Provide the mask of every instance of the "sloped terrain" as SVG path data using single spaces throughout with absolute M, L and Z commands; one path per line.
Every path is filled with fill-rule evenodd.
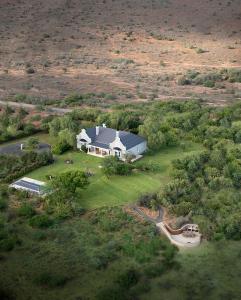
M 0 99 L 13 98 L 17 94 L 36 96 L 42 98 L 60 99 L 71 93 L 105 93 L 118 100 L 127 101 L 173 98 L 200 97 L 210 102 L 221 103 L 239 98 L 241 93 L 240 83 L 227 83 L 221 88 L 209 88 L 201 86 L 182 86 L 177 84 L 178 79 L 189 70 L 195 70 L 202 73 L 219 70 L 223 68 L 241 68 L 241 8 L 239 0 L 226 1 L 214 0 L 203 1 L 193 0 L 118 0 L 87 0 L 53 0 L 49 1 L 33 0 L 2 0 L 0 4 Z

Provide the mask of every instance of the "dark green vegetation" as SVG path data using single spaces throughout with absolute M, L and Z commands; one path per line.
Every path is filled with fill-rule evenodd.
M 190 70 L 186 75 L 179 78 L 178 84 L 181 85 L 202 85 L 206 87 L 211 87 L 209 88 L 215 87 L 224 88 L 223 84 L 221 83 L 228 82 L 233 83 L 237 82 L 241 83 L 241 69 L 223 69 L 219 71 L 202 74 L 196 71 Z
M 27 200 L 30 204 L 22 206 L 18 209 L 8 208 L 1 208 L 0 247 L 1 260 L 0 287 L 0 293 L 7 299 L 33 299 L 50 300 L 66 298 L 71 300 L 85 299 L 160 299 L 160 295 L 165 299 L 172 300 L 179 299 L 224 299 L 228 298 L 238 300 L 240 293 L 239 277 L 240 267 L 240 242 L 222 242 L 204 243 L 201 247 L 194 250 L 187 250 L 177 253 L 176 249 L 165 239 L 158 235 L 154 226 L 137 221 L 120 208 L 103 208 L 88 213 L 80 217 L 74 217 L 64 222 L 45 214 L 37 215 L 38 199 L 31 200 L 19 194 L 18 198 L 23 202 Z M 2 197 L 6 198 L 7 194 L 3 193 Z
M 240 209 L 241 155 L 241 104 L 220 108 L 206 107 L 195 101 L 158 103 L 145 105 L 116 105 L 108 112 L 92 109 L 84 111 L 75 111 L 63 117 L 52 118 L 44 124 L 44 129 L 48 131 L 47 139 L 56 149 L 60 145 L 68 146 L 66 153 L 56 155 L 54 164 L 38 168 L 27 176 L 46 181 L 51 175 L 54 193 L 43 199 L 36 199 L 23 193 L 8 191 L 3 187 L 0 199 L 1 223 L 0 247 L 1 251 L 1 270 L 0 279 L 1 293 L 7 297 L 21 299 L 54 299 L 64 298 L 72 300 L 83 299 L 171 299 L 238 299 L 241 293 L 239 284 L 240 264 L 241 213 Z M 148 139 L 149 150 L 143 159 L 133 164 L 118 162 L 113 157 L 104 160 L 75 151 L 75 136 L 81 128 L 103 123 L 110 127 L 139 133 Z M 185 220 L 197 222 L 206 240 L 201 247 L 192 251 L 177 251 L 168 242 L 157 234 L 153 226 L 139 222 L 124 212 L 120 206 L 134 201 L 155 209 L 160 203 Z M 35 148 L 35 140 L 29 140 L 29 147 Z M 71 160 L 75 163 L 67 165 L 65 160 Z
M 174 102 L 158 103 L 148 106 L 131 105 L 117 106 L 110 112 L 103 112 L 99 110 L 91 109 L 84 111 L 75 111 L 63 117 L 56 117 L 46 125 L 55 148 L 59 145 L 67 145 L 67 149 L 75 149 L 75 136 L 82 127 L 91 126 L 104 122 L 110 127 L 137 132 L 148 139 L 149 152 L 143 160 L 134 164 L 121 163 L 112 158 L 108 158 L 103 161 L 104 167 L 102 171 L 98 170 L 101 160 L 90 158 L 86 164 L 83 160 L 78 161 L 80 165 L 73 165 L 72 169 L 84 172 L 88 171 L 88 163 L 91 168 L 90 172 L 93 176 L 87 189 L 81 193 L 79 205 L 85 207 L 98 207 L 104 204 L 120 204 L 136 200 L 141 193 L 156 192 L 161 189 L 155 204 L 162 203 L 178 215 L 183 216 L 187 215 L 199 223 L 205 236 L 210 239 L 220 239 L 225 237 L 229 239 L 240 239 L 240 196 L 239 198 L 241 175 L 240 151 L 241 133 L 241 107 L 240 103 L 224 108 L 213 108 L 202 106 L 198 101 L 187 101 L 180 103 Z M 55 176 L 57 171 L 62 173 L 66 166 L 57 162 L 55 166 L 37 170 L 30 175 L 37 179 L 46 179 L 47 174 Z M 171 154 L 175 148 L 178 153 L 168 158 L 174 160 L 172 167 L 163 169 L 164 162 L 156 158 L 161 157 L 165 150 Z M 188 157 L 181 155 L 194 141 L 198 147 L 198 152 Z M 139 184 L 145 185 L 143 190 L 140 186 L 140 193 L 135 192 Z M 165 185 L 170 177 L 170 170 L 174 180 Z M 79 158 L 87 156 L 83 153 L 78 155 Z M 118 178 L 124 174 L 126 178 Z M 125 191 L 127 186 L 130 193 Z M 71 158 L 73 154 L 67 154 Z
M 11 107 L 6 107 L 2 112 L 0 108 L 0 143 L 12 140 L 18 138 L 31 135 L 32 134 L 38 131 L 38 129 L 30 122 L 25 120 L 25 118 L 28 114 L 28 112 L 23 109 L 21 109 L 17 112 L 10 108 Z
M 177 160 L 173 162 L 174 168 L 174 177 L 176 178 L 165 186 L 161 195 L 162 203 L 170 205 L 174 212 L 178 215 L 187 215 L 191 213 L 196 222 L 200 225 L 202 233 L 208 238 L 214 238 L 219 239 L 224 238 L 241 240 L 241 195 L 240 191 L 241 185 L 241 167 L 240 163 L 241 155 L 241 149 L 236 147 L 226 147 L 222 144 L 217 144 L 212 151 L 203 152 L 202 154 Z
M 22 214 L 23 209 L 14 212 L 13 209 L 5 210 L 1 213 L 0 244 L 1 258 L 0 293 L 6 295 L 6 299 L 42 299 L 89 299 L 133 299 L 149 291 L 152 278 L 168 272 L 172 269 L 177 267 L 175 260 L 177 250 L 165 239 L 159 237 L 154 226 L 137 221 L 120 208 L 103 208 L 92 212 L 82 217 L 76 217 L 61 223 L 56 219 L 50 219 L 43 215 L 32 216 L 27 214 Z M 37 202 L 32 202 L 33 207 Z
M 231 239 L 241 239 L 241 233 L 240 227 L 241 205 L 240 193 L 241 183 L 241 149 L 240 144 L 241 122 L 241 107 L 240 103 L 229 107 L 220 109 L 201 107 L 197 104 L 188 102 L 186 104 L 178 105 L 170 103 L 168 108 L 177 113 L 163 118 L 168 105 L 155 105 L 156 108 L 149 120 L 146 127 L 153 126 L 157 119 L 162 117 L 164 122 L 160 122 L 160 129 L 155 132 L 157 138 L 164 134 L 169 137 L 169 131 L 163 131 L 163 128 L 170 128 L 180 138 L 188 138 L 194 141 L 202 143 L 206 149 L 201 153 L 173 161 L 173 169 L 172 173 L 173 181 L 169 182 L 162 190 L 158 201 L 171 209 L 178 215 L 191 215 L 196 222 L 201 226 L 202 231 L 207 238 L 212 238 L 220 239 L 224 237 Z M 147 138 L 150 139 L 151 131 Z M 145 120 L 143 127 L 146 126 Z
M 104 174 L 108 176 L 115 175 L 130 175 L 132 167 L 130 164 L 122 162 L 116 157 L 111 157 L 113 156 L 104 158 L 102 165 L 103 170 Z
M 51 193 L 46 196 L 44 203 L 46 210 L 50 213 L 54 215 L 59 218 L 65 218 L 70 217 L 77 214 L 78 215 L 83 213 L 84 209 L 80 206 L 79 199 L 81 195 L 80 191 L 87 187 L 89 183 L 87 174 L 84 172 L 71 170 L 73 171 L 68 171 L 57 175 L 52 178 L 49 184 L 49 186 Z
M 78 106 L 86 105 L 92 107 L 98 107 L 103 106 L 101 107 L 110 106 L 105 102 L 108 101 L 115 101 L 117 97 L 113 94 L 103 93 L 87 93 L 85 94 L 73 94 L 66 97 L 60 101 L 56 101 L 55 99 L 45 99 L 37 97 L 30 97 L 25 94 L 19 94 L 14 97 L 14 101 L 22 103 L 25 103 L 37 105 L 41 102 L 41 107 L 54 105 L 59 107 Z M 129 95 L 130 99 L 133 95 Z
M 51 152 L 46 152 L 38 153 L 33 151 L 29 151 L 20 156 L 10 155 L 4 154 L 0 155 L 0 162 L 1 166 L 0 173 L 0 182 L 10 182 L 14 179 L 18 178 L 33 170 L 46 165 L 53 163 L 53 158 Z
M 200 300 L 206 299 L 211 300 L 222 300 L 226 299 L 239 300 L 240 298 L 241 288 L 239 283 L 240 279 L 241 261 L 240 242 L 226 241 L 221 241 L 209 243 L 203 242 L 201 246 L 195 249 L 182 251 L 179 252 L 176 258 L 181 266 L 178 270 L 174 269 L 153 280 L 151 286 L 151 290 L 140 298 L 144 300 L 155 299 L 161 299 L 174 300 L 178 299 L 191 300 L 189 299 Z

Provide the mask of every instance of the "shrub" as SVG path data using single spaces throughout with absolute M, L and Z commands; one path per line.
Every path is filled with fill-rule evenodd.
M 12 294 L 12 291 L 8 290 L 7 290 L 0 288 L 0 299 L 5 300 L 14 300 L 16 299 L 15 295 Z
M 135 166 L 138 170 L 145 171 L 156 172 L 160 171 L 160 165 L 158 163 L 152 162 L 146 162 L 140 161 L 135 164 Z
M 119 231 L 122 225 L 122 222 L 119 220 L 115 220 L 108 218 L 105 218 L 101 219 L 99 223 L 102 229 L 103 230 L 108 232 Z
M 117 283 L 124 289 L 129 289 L 133 286 L 137 284 L 140 278 L 140 274 L 134 269 L 130 269 L 119 275 L 117 279 Z
M 0 240 L 0 251 L 11 251 L 14 247 L 16 243 L 16 240 L 14 238 L 8 237 L 7 238 Z
M 60 155 L 66 152 L 71 149 L 71 146 L 67 143 L 64 141 L 60 141 L 62 142 L 59 142 L 52 147 L 52 150 L 53 154 Z
M 8 204 L 7 200 L 3 198 L 0 196 L 0 210 L 5 210 L 7 208 Z
M 208 80 L 204 82 L 204 86 L 206 87 L 213 88 L 215 85 L 215 81 L 211 80 Z
M 85 209 L 78 204 L 77 203 L 73 203 L 71 207 L 72 207 L 72 211 L 74 215 L 79 216 L 84 215 L 86 211 Z
M 150 281 L 148 279 L 144 278 L 145 279 L 141 279 L 131 290 L 131 294 L 138 295 L 139 295 L 149 292 L 151 289 Z
M 109 156 L 109 157 L 104 158 L 102 166 L 103 166 L 103 172 L 107 175 L 128 175 L 130 174 L 132 170 L 132 166 L 130 164 L 122 162 L 118 158 L 113 156 Z
M 23 203 L 18 210 L 18 214 L 21 216 L 28 217 L 28 218 L 32 217 L 35 213 L 35 211 L 31 204 L 27 203 Z
M 34 74 L 35 72 L 35 70 L 34 69 L 30 67 L 31 68 L 27 68 L 26 71 L 27 74 Z
M 153 203 L 157 201 L 157 194 L 155 193 L 150 193 L 148 194 L 144 194 L 140 196 L 137 202 L 138 205 L 141 206 L 149 208 L 149 209 L 153 207 Z
M 86 154 L 88 150 L 86 146 L 84 145 L 81 146 L 81 151 L 85 152 Z
M 201 54 L 206 52 L 206 51 L 200 48 L 197 48 L 196 51 L 197 54 Z
M 104 269 L 108 266 L 109 260 L 107 256 L 102 254 L 103 255 L 99 255 L 91 258 L 90 261 L 90 265 L 94 268 L 98 270 Z
M 47 228 L 51 226 L 52 224 L 53 226 L 53 220 L 47 215 L 43 214 L 41 215 L 37 215 L 33 217 L 29 220 L 29 224 L 33 227 L 42 228 Z
M 161 276 L 166 270 L 167 269 L 165 265 L 164 264 L 160 262 L 161 263 L 157 263 L 153 264 L 147 266 L 144 271 L 145 275 L 149 278 L 153 278 Z
M 118 286 L 112 286 L 108 288 L 105 288 L 101 290 L 97 293 L 96 299 L 99 300 L 129 300 L 130 298 L 127 294 L 125 290 Z
M 190 80 L 184 76 L 183 76 L 179 78 L 177 83 L 179 84 L 177 85 L 190 85 L 191 84 L 191 80 Z
M 43 272 L 34 279 L 35 283 L 40 285 L 44 285 L 50 288 L 59 287 L 63 286 L 66 282 L 67 282 L 68 278 L 65 274 L 55 274 L 47 272 Z
M 33 236 L 33 239 L 38 241 L 45 240 L 47 237 L 46 232 L 44 231 L 39 230 L 34 232 L 32 238 Z

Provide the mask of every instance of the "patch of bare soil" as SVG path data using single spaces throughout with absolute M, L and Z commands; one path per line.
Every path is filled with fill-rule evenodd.
M 241 97 L 241 84 L 227 84 L 223 89 L 192 86 L 178 86 L 177 79 L 188 70 L 195 70 L 203 72 L 224 68 L 241 68 L 241 9 L 240 0 L 130 0 L 53 0 L 49 1 L 33 0 L 0 0 L 0 99 L 13 98 L 17 94 L 22 94 L 59 100 L 72 93 L 104 93 L 116 95 L 118 101 L 130 101 L 156 99 L 178 99 L 201 98 L 211 103 L 222 104 Z
M 153 219 L 157 219 L 159 215 L 159 212 L 155 210 L 146 208 L 147 207 L 138 207 L 144 214 Z

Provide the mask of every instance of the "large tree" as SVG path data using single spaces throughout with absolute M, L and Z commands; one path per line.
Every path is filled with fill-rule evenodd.
M 77 191 L 77 189 L 84 189 L 89 183 L 87 175 L 84 172 L 80 171 L 67 171 L 69 172 L 64 172 L 54 177 L 51 181 L 51 186 L 54 190 L 56 193 L 60 193 L 66 196 L 74 196 Z

